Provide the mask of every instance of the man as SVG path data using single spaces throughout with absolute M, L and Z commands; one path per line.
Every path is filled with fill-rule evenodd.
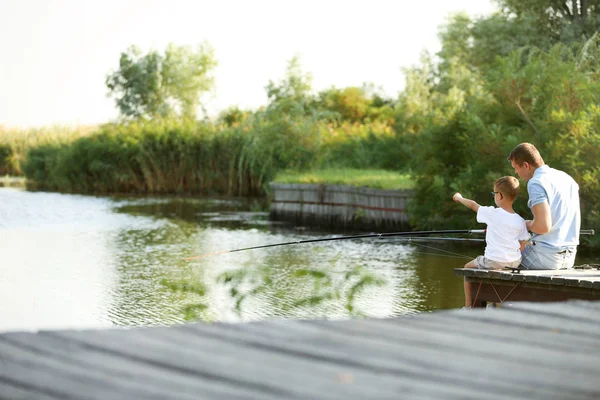
M 561 269 L 573 267 L 576 253 L 579 242 L 580 217 L 579 187 L 572 177 L 562 171 L 551 168 L 545 164 L 538 150 L 531 143 L 521 143 L 512 150 L 508 158 L 517 175 L 526 182 L 529 196 L 528 205 L 532 212 L 533 220 L 526 220 L 526 228 L 534 234 L 532 240 L 532 245 L 526 246 L 522 256 L 521 267 L 528 269 Z

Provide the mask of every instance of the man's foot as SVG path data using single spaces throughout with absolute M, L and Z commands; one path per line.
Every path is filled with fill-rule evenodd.
M 470 306 L 464 306 L 460 309 L 463 310 L 469 310 L 473 308 Z

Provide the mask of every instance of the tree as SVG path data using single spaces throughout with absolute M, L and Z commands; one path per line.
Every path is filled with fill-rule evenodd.
M 348 87 L 341 89 L 333 87 L 329 89 L 321 91 L 318 95 L 314 105 L 318 108 L 334 113 L 333 116 L 341 121 L 356 122 L 365 122 L 379 120 L 393 120 L 394 116 L 393 108 L 394 104 L 393 100 L 385 97 L 380 93 L 380 89 L 371 84 L 364 83 L 362 87 Z
M 539 30 L 553 39 L 555 43 L 559 41 L 563 42 L 580 41 L 583 35 L 588 40 L 598 29 L 598 23 L 600 19 L 600 0 L 495 0 L 506 16 L 511 16 L 518 20 L 533 18 Z
M 217 64 L 212 47 L 205 43 L 194 49 L 187 46 L 177 46 L 169 44 L 163 55 L 153 49 L 144 55 L 137 47 L 131 46 L 125 52 L 121 53 L 118 69 L 107 75 L 105 83 L 109 91 L 108 95 L 115 98 L 116 104 L 123 118 L 154 118 L 178 115 L 184 118 L 195 119 L 200 101 L 201 95 L 211 90 L 214 85 L 214 79 L 211 73 Z
M 252 115 L 252 112 L 247 110 L 243 110 L 236 106 L 232 106 L 220 112 L 217 118 L 217 122 L 226 126 L 235 126 L 239 125 L 247 118 Z
M 368 109 L 370 105 L 370 99 L 368 99 L 364 90 L 358 87 L 349 87 L 342 89 L 338 89 L 333 87 L 319 93 L 319 105 L 325 109 L 337 113 L 342 120 L 354 122 L 361 121 L 367 116 Z
M 302 113 L 308 112 L 306 105 L 310 99 L 312 87 L 311 88 L 312 75 L 303 73 L 300 62 L 299 57 L 293 57 L 289 62 L 286 70 L 285 77 L 278 83 L 271 81 L 265 86 L 269 102 L 268 108 L 284 111 L 296 111 Z

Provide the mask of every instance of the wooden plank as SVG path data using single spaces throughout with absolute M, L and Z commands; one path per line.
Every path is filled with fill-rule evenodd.
M 430 363 L 422 366 L 422 354 L 410 356 L 405 353 L 415 351 L 411 346 L 404 347 L 404 352 L 393 352 L 379 341 L 365 354 L 357 354 L 357 350 L 350 351 L 343 349 L 338 355 L 337 359 L 330 355 L 330 359 L 341 364 L 347 364 L 353 360 L 346 360 L 342 358 L 351 355 L 364 361 L 365 357 L 376 357 L 376 353 L 382 353 L 381 359 L 377 359 L 362 368 L 375 371 L 380 375 L 389 374 L 396 377 L 409 375 L 413 382 L 422 382 L 426 385 L 433 385 L 427 382 L 433 373 L 436 377 L 436 385 L 448 382 L 453 385 L 458 384 L 463 387 L 460 380 L 465 379 L 464 374 L 456 371 L 451 378 L 442 379 L 436 369 L 440 355 L 434 350 L 427 350 L 433 352 Z M 295 326 L 290 332 L 282 333 L 278 328 L 274 333 L 264 329 L 272 327 L 272 323 L 267 327 L 257 324 L 250 324 L 252 328 L 257 330 L 254 337 L 257 340 L 264 340 L 271 343 L 282 336 L 293 335 L 299 327 Z M 334 332 L 334 334 L 327 330 L 316 330 L 312 329 L 313 333 L 307 337 L 306 345 L 314 345 L 314 341 L 318 341 L 320 346 L 329 349 L 335 348 L 335 344 L 328 342 L 323 344 L 323 335 L 328 335 L 339 340 L 339 335 Z M 420 374 L 415 374 L 408 371 L 396 371 L 393 366 L 389 366 L 386 358 L 392 358 L 396 364 L 400 360 L 400 364 L 404 366 L 409 365 L 414 368 L 419 368 Z M 350 338 L 344 338 L 343 343 L 352 345 Z M 318 356 L 319 346 L 314 349 L 313 355 Z M 288 341 L 283 339 L 279 346 L 285 346 Z M 302 326 L 302 331 L 312 331 L 306 327 Z M 303 353 L 311 352 L 310 350 L 304 349 Z M 485 387 L 490 390 L 490 382 Z M 295 342 L 294 347 L 299 346 Z M 443 373 L 449 373 L 444 369 Z M 289 324 L 283 327 L 289 327 Z
M 545 307 L 539 303 L 515 303 L 511 306 L 513 310 L 528 312 L 538 315 L 545 315 L 562 318 L 569 321 L 587 321 L 594 324 L 597 324 L 600 330 L 600 314 L 592 312 L 582 305 L 595 303 L 596 302 L 580 301 L 572 300 L 574 301 L 559 303 L 554 303 L 551 308 Z
M 600 298 L 599 294 L 594 294 L 588 289 L 578 287 L 556 286 L 545 284 L 525 282 L 518 283 L 495 280 L 487 280 L 475 278 L 464 278 L 475 283 L 472 286 L 472 296 L 478 303 L 486 301 L 497 302 L 507 301 L 512 302 L 518 301 L 541 302 L 550 302 L 565 301 L 569 299 L 596 300 Z
M 490 272 L 487 270 L 476 269 L 474 270 L 475 274 L 475 277 L 485 279 L 489 279 L 490 277 Z
M 469 355 L 465 355 L 465 349 L 458 349 L 454 346 L 447 348 L 440 345 L 440 340 L 427 340 L 425 344 L 419 342 L 423 336 L 422 332 L 407 344 L 407 337 L 396 332 L 396 336 L 390 338 L 390 343 L 382 342 L 379 337 L 374 342 L 372 337 L 378 330 L 362 335 L 351 335 L 343 337 L 343 343 L 351 343 L 358 340 L 363 341 L 371 341 L 373 345 L 366 354 L 360 354 L 361 360 L 370 359 L 378 352 L 383 354 L 382 359 L 373 359 L 368 368 L 377 370 L 381 373 L 392 373 L 394 366 L 398 361 L 404 359 L 400 364 L 409 364 L 415 366 L 422 366 L 425 373 L 421 378 L 427 377 L 430 373 L 434 373 L 438 381 L 450 373 L 448 380 L 462 385 L 461 379 L 465 379 L 466 372 L 477 374 L 482 372 L 479 365 L 484 360 L 478 357 L 470 362 L 466 361 L 452 368 L 447 365 L 441 370 L 437 370 L 440 357 L 451 359 L 458 355 L 469 358 Z M 331 336 L 331 326 L 328 326 L 328 322 L 321 322 L 325 325 L 322 330 L 315 332 L 313 340 L 319 340 L 324 347 L 330 349 L 335 346 L 331 343 L 322 343 L 327 336 Z M 256 338 L 262 338 L 270 342 L 277 340 L 278 335 L 269 334 L 268 330 L 262 329 L 256 334 Z M 501 383 L 494 376 L 486 375 L 492 378 L 479 389 L 484 390 L 484 386 L 488 391 Z M 507 357 L 504 366 L 497 366 L 501 368 L 512 368 L 518 374 L 513 357 Z M 587 365 L 596 365 L 596 357 L 591 357 L 583 363 Z M 334 337 L 338 337 L 341 332 L 338 328 L 342 325 L 346 327 L 345 320 L 343 324 L 336 324 Z M 523 383 L 524 387 L 529 387 L 532 377 L 526 377 Z M 502 391 L 513 390 L 516 384 L 512 381 L 509 388 L 502 386 Z M 585 375 L 590 374 L 583 368 L 579 371 Z M 535 365 L 539 364 L 535 357 L 531 362 Z M 474 371 L 468 371 L 467 365 L 474 367 Z M 524 377 L 527 367 L 521 366 Z M 360 348 L 366 348 L 366 342 L 362 342 Z M 258 325 L 263 328 L 269 328 L 270 326 Z M 398 337 L 402 337 L 402 342 L 398 342 Z M 489 355 L 484 355 L 484 359 L 489 359 Z M 481 348 L 490 347 L 489 343 Z M 397 351 L 396 347 L 401 347 L 401 351 Z M 420 379 L 417 374 L 413 379 Z M 552 391 L 562 390 L 558 387 Z M 312 324 L 319 322 L 306 322 Z M 495 362 L 500 362 L 496 357 Z M 483 378 L 478 376 L 478 381 Z M 352 325 L 358 322 L 352 321 Z M 374 322 L 369 319 L 368 323 Z M 392 361 L 386 360 L 390 357 Z M 571 391 L 577 388 L 570 388 Z M 251 324 L 256 328 L 256 324 Z
M 595 351 L 598 344 L 598 339 L 584 335 L 580 335 L 569 332 L 561 331 L 551 331 L 544 327 L 524 327 L 530 334 L 517 336 L 515 333 L 516 328 L 522 327 L 523 325 L 509 321 L 502 321 L 496 324 L 494 318 L 478 320 L 471 319 L 466 323 L 457 323 L 457 317 L 451 313 L 435 313 L 426 318 L 418 318 L 411 320 L 411 325 L 420 326 L 425 329 L 440 330 L 446 330 L 447 332 L 462 335 L 476 335 L 500 341 L 518 341 L 530 346 L 539 347 L 545 347 L 544 343 L 553 340 L 557 341 L 552 345 L 559 350 L 570 352 L 575 352 L 591 350 Z M 483 310 L 471 310 L 475 312 L 487 312 Z
M 524 282 L 528 282 L 535 283 L 538 281 L 539 277 L 539 275 L 525 274 L 524 275 Z
M 565 277 L 564 279 L 565 281 L 565 286 L 570 287 L 578 287 L 580 283 L 580 279 L 576 278 Z
M 502 271 L 497 271 L 475 270 L 471 273 L 465 272 L 461 269 L 455 269 L 455 274 L 467 277 L 473 276 L 480 279 L 493 281 L 498 280 L 533 283 L 550 288 L 562 286 L 569 288 L 574 288 L 589 289 L 593 292 L 582 292 L 590 295 L 594 294 L 600 298 L 600 291 L 594 290 L 594 283 L 600 277 L 595 274 L 591 274 L 587 271 L 575 270 L 545 271 L 523 271 L 517 274 L 506 273 Z
M 517 274 L 514 274 L 510 272 L 502 271 L 498 271 L 500 274 L 500 278 L 501 280 L 512 281 L 514 277 Z
M 59 375 L 74 381 L 80 381 L 85 382 L 91 392 L 98 393 L 99 398 L 112 396 L 112 391 L 131 398 L 158 398 L 173 399 L 177 398 L 191 400 L 197 398 L 194 393 L 185 394 L 178 390 L 174 392 L 175 387 L 167 387 L 150 383 L 140 379 L 135 379 L 131 373 L 114 374 L 104 369 L 92 368 L 83 368 L 79 365 L 68 362 L 61 358 L 43 355 L 28 348 L 13 345 L 7 342 L 0 342 L 0 352 L 10 368 L 21 366 L 28 369 L 44 370 L 53 375 Z M 111 380 L 111 392 L 104 392 L 106 383 Z M 28 375 L 20 376 L 23 384 L 27 383 Z M 131 370 L 136 366 L 130 365 Z
M 455 268 L 454 270 L 457 275 L 467 277 L 474 277 L 475 275 L 475 270 L 471 268 Z
M 263 369 L 260 375 L 268 375 L 269 380 L 297 393 L 303 393 L 309 397 L 318 397 L 327 398 L 332 396 L 325 394 L 321 394 L 340 373 L 339 366 L 330 364 L 319 359 L 308 357 L 296 348 L 291 352 L 286 352 L 265 342 L 251 342 L 244 340 L 238 335 L 227 335 L 224 324 L 217 329 L 210 328 L 206 331 L 181 329 L 159 332 L 163 339 L 172 340 L 184 347 L 190 347 L 196 345 L 199 339 L 203 342 L 220 343 L 219 347 L 226 347 L 236 354 L 243 354 L 245 359 L 253 360 L 251 368 L 255 369 L 255 360 L 261 360 L 271 371 Z M 386 396 L 378 387 L 363 387 L 343 386 L 335 393 L 336 399 L 340 396 L 360 395 L 366 398 L 374 396 Z M 357 379 L 365 379 L 364 373 L 344 366 L 345 370 L 351 373 Z M 304 383 L 308 380 L 312 382 L 308 389 Z M 286 371 L 293 368 L 293 377 Z M 387 384 L 397 384 L 391 381 Z M 235 369 L 240 369 L 238 364 Z
M 391 377 L 381 377 L 378 373 L 370 371 L 362 371 L 362 375 L 357 373 L 355 379 L 365 383 L 377 381 L 377 385 L 369 385 L 366 387 L 383 387 L 387 389 L 386 394 L 378 398 L 397 398 L 398 390 L 403 390 L 410 387 L 414 387 L 414 382 L 408 378 L 395 377 L 393 380 Z M 246 357 L 244 350 L 238 347 L 234 348 L 229 344 L 224 348 L 220 347 L 219 351 L 211 356 L 212 363 L 208 363 L 209 369 L 214 369 L 214 365 L 220 363 L 220 359 L 227 356 L 226 352 L 233 353 L 235 350 L 235 355 L 229 355 L 232 359 L 229 363 L 229 370 L 235 374 L 240 374 L 240 362 L 247 359 L 251 360 L 255 366 L 258 361 L 256 358 Z M 274 385 L 284 385 L 291 380 L 298 381 L 298 369 L 291 365 L 281 370 L 290 376 L 283 381 L 274 380 L 272 376 L 270 382 Z M 446 392 L 452 394 L 453 390 L 446 388 L 440 388 L 423 382 L 421 390 L 433 393 L 437 396 L 439 396 Z M 330 390 L 306 396 L 300 398 L 346 398 L 346 396 L 341 396 L 337 395 L 338 389 L 333 392 Z M 266 368 L 267 364 L 260 361 L 260 374 L 255 377 L 258 381 L 270 378 Z M 207 338 L 204 336 L 200 342 L 203 346 L 202 353 L 214 348 L 214 343 L 207 343 Z M 343 374 L 350 369 L 352 376 L 355 376 L 351 365 L 340 365 L 339 373 Z M 314 390 L 311 385 L 303 385 L 306 391 Z M 196 360 L 196 363 L 202 365 L 208 365 L 202 360 Z M 458 387 L 459 393 L 463 393 L 464 389 Z M 147 349 L 145 350 L 155 352 L 157 349 Z M 332 376 L 331 383 L 335 383 L 335 379 Z M 181 362 L 178 354 L 174 356 Z M 187 355 L 195 357 L 195 354 Z M 361 392 L 355 388 L 355 392 Z
M 24 385 L 19 382 L 15 382 L 3 381 L 4 378 L 0 377 L 0 394 L 3 399 L 18 400 L 60 400 L 66 398 L 64 393 L 54 393 L 53 395 L 39 391 Z
M 554 276 L 550 279 L 549 283 L 553 285 L 561 286 L 565 286 L 566 280 L 564 277 L 558 276 Z
M 564 317 L 560 315 L 542 315 L 532 312 L 515 312 L 525 302 L 516 302 L 505 304 L 499 310 L 488 309 L 483 312 L 469 312 L 461 313 L 459 317 L 466 320 L 473 319 L 495 324 L 513 324 L 517 326 L 522 326 L 525 330 L 538 329 L 544 329 L 550 332 L 566 332 L 574 335 L 587 336 L 596 339 L 600 339 L 600 331 L 595 324 L 591 324 L 587 321 L 579 321 Z M 513 311 L 514 312 L 497 312 L 502 309 Z M 550 305 L 543 303 L 538 303 L 541 305 Z M 558 303 L 551 303 L 552 306 Z M 455 313 L 457 311 L 449 311 Z
M 503 275 L 506 275 L 499 271 L 493 270 L 489 272 L 489 277 L 492 279 L 503 279 Z
M 480 360 L 474 363 L 464 362 L 455 363 L 445 361 L 445 367 L 457 372 L 457 374 L 461 372 L 481 382 L 485 377 L 479 376 L 477 371 L 486 360 L 493 359 L 496 366 L 500 369 L 509 368 L 514 375 L 507 384 L 511 385 L 511 388 L 503 388 L 498 391 L 506 393 L 512 389 L 525 388 L 537 383 L 544 386 L 544 390 L 548 390 L 547 395 L 559 391 L 565 391 L 565 394 L 580 390 L 585 393 L 582 386 L 587 384 L 589 390 L 594 389 L 594 378 L 586 367 L 578 366 L 580 372 L 569 371 L 573 374 L 571 378 L 577 380 L 578 384 L 568 385 L 547 381 L 548 376 L 552 376 L 556 379 L 565 377 L 565 372 L 542 372 L 545 376 L 536 383 L 536 378 L 524 372 L 540 363 L 539 360 L 545 357 L 555 360 L 557 353 L 552 355 L 547 354 L 548 350 L 554 348 L 552 346 L 536 352 L 528 346 L 512 342 L 498 342 L 490 343 L 490 341 L 472 337 L 472 335 L 464 337 L 464 347 L 455 344 L 456 335 L 447 335 L 445 331 L 435 332 L 427 330 L 418 330 L 411 332 L 415 326 L 411 324 L 405 324 L 399 332 L 398 326 L 394 326 L 395 334 L 391 337 L 404 342 L 409 341 L 411 347 L 421 355 L 434 343 L 438 356 L 447 360 L 455 360 L 454 356 L 444 354 L 446 350 L 450 352 L 458 351 L 457 357 L 465 357 L 465 354 L 476 352 Z M 351 332 L 344 340 L 354 337 L 369 337 L 375 332 L 381 332 L 383 323 L 373 330 L 369 319 L 367 332 Z M 499 382 L 496 376 L 491 376 L 489 381 L 485 382 L 488 391 L 496 389 Z M 588 367 L 596 364 L 597 357 L 588 357 L 583 361 Z M 428 337 L 427 343 L 420 342 L 424 334 Z M 344 332 L 339 330 L 339 324 L 333 327 L 339 334 Z M 449 344 L 452 341 L 452 345 L 444 349 L 444 344 Z M 439 376 L 439 372 L 432 368 L 432 372 Z M 325 324 L 324 329 L 332 329 Z M 584 380 L 581 374 L 588 375 Z M 393 352 L 390 356 L 398 357 Z M 503 361 L 507 362 L 503 368 Z M 457 375 L 454 379 L 460 379 Z M 476 345 L 480 342 L 481 346 Z
M 600 310 L 600 301 L 570 301 L 569 304 L 572 303 L 581 309 L 586 309 L 591 313 L 599 312 Z
M 450 394 L 464 395 L 464 389 L 452 382 L 450 387 L 430 382 L 428 369 L 423 369 L 413 363 L 405 363 L 397 369 L 386 366 L 386 354 L 379 358 L 377 354 L 370 354 L 379 361 L 366 364 L 362 362 L 365 356 L 364 349 L 353 347 L 348 350 L 349 342 L 339 343 L 339 340 L 327 341 L 322 337 L 323 331 L 290 321 L 286 321 L 285 325 L 280 325 L 275 321 L 270 321 L 268 326 L 258 323 L 243 325 L 243 330 L 238 330 L 238 325 L 232 324 L 223 324 L 219 333 L 220 338 L 228 338 L 232 343 L 242 340 L 249 346 L 255 346 L 265 352 L 272 352 L 285 353 L 291 356 L 305 358 L 316 363 L 329 364 L 351 372 L 353 376 L 357 376 L 374 374 L 379 382 L 377 386 L 383 389 L 388 389 L 389 381 L 404 387 L 417 384 L 421 390 L 430 390 L 439 395 L 443 393 Z M 203 325 L 193 325 L 190 329 L 195 332 L 202 331 L 203 335 L 210 333 L 210 328 Z M 371 350 L 377 353 L 383 352 L 379 347 Z M 337 336 L 329 334 L 333 339 Z
M 107 376 L 103 381 L 86 376 L 86 371 L 75 372 L 62 369 L 55 370 L 48 368 L 44 368 L 38 364 L 24 363 L 24 364 L 3 360 L 0 370 L 0 376 L 2 380 L 17 383 L 27 390 L 33 392 L 40 392 L 44 395 L 64 399 L 79 399 L 83 398 L 94 399 L 111 398 L 109 399 L 124 400 L 133 398 L 160 399 L 148 393 L 143 394 L 126 390 Z
M 579 283 L 579 287 L 583 288 L 587 288 L 592 289 L 593 282 L 591 281 L 583 280 L 582 278 Z
M 56 332 L 51 334 L 67 339 L 78 341 L 99 350 L 103 350 L 112 354 L 173 370 L 181 374 L 191 375 L 199 379 L 206 379 L 237 387 L 240 392 L 253 391 L 265 396 L 276 396 L 288 398 L 298 398 L 291 390 L 281 387 L 276 379 L 268 379 L 278 377 L 279 373 L 268 366 L 261 368 L 260 375 L 256 373 L 256 359 L 240 358 L 235 354 L 215 341 L 206 339 L 202 343 L 201 347 L 185 348 L 174 342 L 166 342 L 154 339 L 152 334 L 144 329 L 134 329 L 121 332 L 117 330 L 93 331 L 87 332 L 85 336 L 75 332 Z M 177 328 L 153 328 L 152 330 L 173 329 Z
M 48 335 L 39 336 L 28 333 L 11 333 L 0 336 L 0 340 L 31 351 L 37 354 L 41 358 L 53 358 L 87 371 L 96 371 L 129 379 L 147 382 L 148 387 L 156 386 L 180 393 L 182 397 L 189 395 L 193 397 L 196 393 L 201 392 L 214 397 L 225 398 L 239 398 L 248 399 L 252 398 L 251 393 L 240 395 L 239 390 L 224 386 L 209 380 L 201 380 L 174 372 L 170 369 L 162 368 L 122 357 L 116 357 L 112 354 L 96 350 L 74 341 L 66 341 L 62 338 Z
M 430 345 L 431 339 L 435 342 L 439 350 L 445 342 L 450 344 L 457 334 L 469 334 L 470 328 L 465 331 L 457 330 L 453 332 L 445 331 L 432 331 L 412 322 L 425 318 L 417 318 L 412 320 L 410 324 L 404 324 L 392 323 L 388 320 L 378 320 L 359 321 L 350 325 L 348 331 L 353 333 L 368 333 L 370 337 L 374 336 L 380 339 L 386 338 L 392 342 L 397 341 L 400 336 L 403 341 L 409 341 L 411 345 L 418 346 L 424 342 L 423 337 L 427 335 L 426 345 Z M 532 347 L 531 343 L 525 343 L 517 340 L 513 340 L 502 344 L 502 352 L 514 347 L 514 351 L 509 351 L 511 360 L 527 363 L 527 360 L 518 360 L 522 351 L 538 351 L 541 346 L 544 352 L 561 352 L 554 347 L 554 342 L 560 342 L 555 333 L 553 336 L 547 335 L 548 343 L 539 341 L 537 346 Z M 495 349 L 490 349 L 486 347 L 489 341 L 496 341 L 501 342 L 497 337 L 487 336 L 483 337 L 475 337 L 461 343 L 448 345 L 448 351 L 468 351 L 476 349 L 478 343 L 482 343 L 482 351 L 490 352 L 489 356 L 495 355 Z M 336 324 L 333 328 L 339 333 L 343 327 L 349 326 Z M 594 357 L 584 356 L 585 362 L 594 363 Z M 589 373 L 588 366 L 581 365 L 581 369 L 587 371 L 582 373 Z M 332 329 L 325 322 L 324 329 Z M 364 335 L 357 335 L 363 338 Z M 320 323 L 315 321 L 310 323 Z

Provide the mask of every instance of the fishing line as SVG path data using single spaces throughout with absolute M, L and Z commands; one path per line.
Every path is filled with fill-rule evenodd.
M 413 255 L 428 255 L 442 257 L 450 258 L 454 258 L 467 259 L 471 260 L 475 257 L 469 257 L 462 255 L 457 256 L 447 255 L 436 253 L 432 253 L 416 251 L 416 252 L 413 253 Z M 438 250 L 436 249 L 434 248 L 434 250 Z
M 413 243 L 416 245 L 430 249 L 453 255 L 454 258 L 463 258 L 471 260 L 474 257 L 467 256 L 463 254 L 456 253 L 426 245 L 419 243 Z M 451 257 L 447 255 L 443 255 L 437 254 L 436 255 L 449 257 Z

